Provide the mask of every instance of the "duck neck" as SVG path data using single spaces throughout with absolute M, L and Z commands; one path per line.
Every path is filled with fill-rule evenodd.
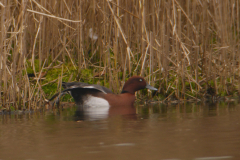
M 133 91 L 125 90 L 123 89 L 121 93 L 121 94 L 128 93 L 135 95 L 135 92 Z

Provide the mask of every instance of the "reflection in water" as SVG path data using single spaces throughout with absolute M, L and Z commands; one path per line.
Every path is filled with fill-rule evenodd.
M 240 146 L 240 106 L 235 104 L 226 104 L 222 103 L 214 104 L 189 104 L 168 105 L 161 105 L 157 104 L 146 106 L 137 106 L 137 116 L 113 116 L 102 118 L 97 118 L 94 120 L 81 112 L 74 107 L 65 109 L 59 113 L 59 111 L 39 112 L 23 114 L 0 115 L 0 160 L 11 159 L 48 159 L 52 160 L 59 159 L 96 159 L 156 159 L 195 159 L 199 160 L 214 159 L 240 159 L 240 154 L 239 150 Z M 83 120 L 77 123 L 75 120 Z
M 130 113 L 134 113 L 135 114 L 126 114 L 125 111 L 128 113 L 129 109 L 128 108 L 118 109 L 112 110 L 107 108 L 107 110 L 104 108 L 97 108 L 99 107 L 93 108 L 89 108 L 80 106 L 75 107 L 77 108 L 74 116 L 74 120 L 77 121 L 86 121 L 102 120 L 107 118 L 116 116 L 117 115 L 121 115 L 123 117 L 127 117 L 132 119 L 133 118 L 135 119 L 137 117 L 135 107 L 134 109 L 130 108 Z M 120 113 L 116 113 L 116 111 L 120 111 Z
M 108 116 L 108 111 L 102 111 L 101 107 L 100 109 L 96 107 L 97 108 L 84 108 L 80 106 L 77 106 L 77 108 L 74 116 L 74 120 L 76 121 L 91 120 L 97 120 L 106 119 Z

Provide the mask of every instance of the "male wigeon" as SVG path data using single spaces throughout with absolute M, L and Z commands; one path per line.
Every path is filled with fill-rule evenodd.
M 86 114 L 114 115 L 119 114 L 121 115 L 126 114 L 136 114 L 136 111 L 134 106 L 135 98 L 135 92 L 139 90 L 147 88 L 148 89 L 154 90 L 156 91 L 157 89 L 151 86 L 147 83 L 143 77 L 137 76 L 133 76 L 126 81 L 123 87 L 121 94 L 113 94 L 113 92 L 109 89 L 105 87 L 98 85 L 94 84 L 90 84 L 79 82 L 75 82 L 65 83 L 64 81 L 62 85 L 64 89 L 59 95 L 59 93 L 55 94 L 50 100 L 50 101 L 56 97 L 62 95 L 66 92 L 70 92 L 70 93 L 74 99 L 76 104 L 79 106 L 80 110 L 84 110 Z

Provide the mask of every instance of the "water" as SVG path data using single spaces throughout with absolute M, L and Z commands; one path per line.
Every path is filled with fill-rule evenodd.
M 61 113 L 51 111 L 43 113 L 37 113 L 14 115 L 0 115 L 0 160 L 63 160 L 67 159 L 71 160 L 75 159 L 122 160 L 131 160 L 135 159 L 142 160 L 215 160 L 227 160 L 240 159 L 240 105 L 232 104 L 192 104 L 164 105 L 154 104 L 156 105 L 140 106 L 137 107 L 139 115 L 135 116 L 116 116 L 103 119 L 93 120 L 89 119 L 76 122 L 73 117 L 75 108 L 64 109 Z

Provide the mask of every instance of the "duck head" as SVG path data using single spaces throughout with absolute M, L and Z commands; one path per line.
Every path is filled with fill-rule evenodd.
M 151 86 L 147 83 L 143 77 L 138 76 L 134 76 L 130 78 L 129 78 L 127 82 L 124 85 L 121 93 L 126 93 L 135 94 L 136 91 L 147 88 L 148 89 L 154 90 L 157 91 L 158 89 Z

